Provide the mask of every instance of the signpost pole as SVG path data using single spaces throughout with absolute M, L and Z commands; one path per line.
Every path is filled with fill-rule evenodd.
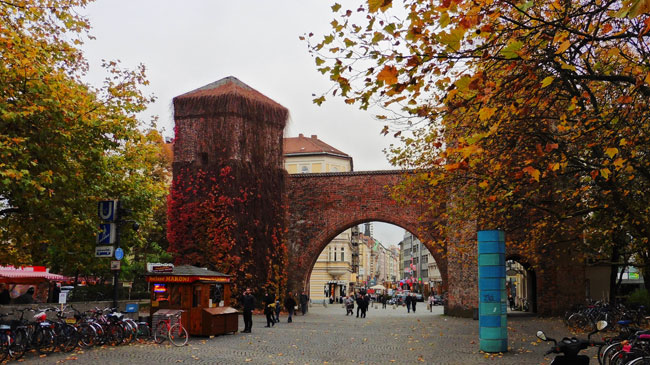
M 117 305 L 118 297 L 118 283 L 120 270 L 114 270 L 113 273 L 114 274 L 113 281 L 113 308 L 117 308 L 118 304 Z M 119 217 L 118 215 L 118 220 L 116 223 L 116 232 L 115 245 L 115 249 L 119 248 L 120 240 L 120 226 Z

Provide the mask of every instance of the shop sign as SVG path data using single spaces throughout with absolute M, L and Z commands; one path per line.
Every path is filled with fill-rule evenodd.
M 151 273 L 169 273 L 173 272 L 174 268 L 174 264 L 158 263 L 148 263 L 147 266 L 147 271 Z
M 148 276 L 147 279 L 148 282 L 163 283 L 191 283 L 197 281 L 206 281 L 224 283 L 230 283 L 230 277 L 212 277 L 190 276 L 182 276 L 166 275 L 161 276 Z

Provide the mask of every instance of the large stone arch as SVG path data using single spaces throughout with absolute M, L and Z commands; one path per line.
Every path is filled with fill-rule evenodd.
M 410 232 L 422 242 L 429 250 L 439 268 L 444 286 L 447 284 L 447 277 L 446 258 L 443 252 L 437 247 L 432 246 L 428 241 L 431 240 L 425 235 L 416 232 L 417 227 L 407 227 L 395 221 L 371 216 L 363 218 L 358 218 L 351 221 L 342 222 L 339 228 L 334 228 L 325 232 L 318 236 L 313 238 L 312 242 L 315 248 L 315 255 L 307 261 L 307 270 L 303 273 L 303 277 L 298 282 L 305 287 L 311 275 L 312 270 L 317 260 L 319 255 L 325 248 L 338 234 L 351 227 L 368 222 L 381 222 L 396 225 Z
M 289 285 L 295 289 L 303 289 L 310 273 L 320 253 L 335 236 L 346 229 L 358 224 L 371 221 L 385 222 L 404 228 L 420 239 L 431 252 L 440 270 L 443 282 L 447 283 L 447 263 L 444 251 L 432 246 L 431 242 L 437 241 L 438 237 L 433 236 L 429 228 L 432 223 L 419 220 L 424 206 L 399 204 L 390 196 L 390 187 L 398 185 L 405 171 L 365 171 L 355 172 L 289 175 L 288 184 L 288 242 L 290 269 Z

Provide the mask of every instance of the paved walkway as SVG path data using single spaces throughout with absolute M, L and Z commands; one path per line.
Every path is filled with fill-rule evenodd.
M 389 364 L 548 364 L 551 358 L 542 356 L 550 345 L 536 341 L 535 334 L 540 328 L 552 337 L 562 337 L 566 332 L 559 320 L 519 316 L 509 318 L 509 353 L 492 355 L 481 353 L 478 348 L 478 321 L 443 316 L 441 307 L 434 307 L 433 312 L 426 311 L 426 305 L 419 303 L 416 314 L 408 314 L 404 308 L 371 309 L 365 319 L 347 316 L 341 305 L 329 305 L 326 309 L 320 305 L 313 306 L 307 315 L 294 317 L 293 323 L 286 323 L 286 316 L 281 316 L 281 322 L 270 328 L 264 328 L 265 320 L 263 316 L 254 316 L 253 334 L 240 334 L 220 336 L 212 338 L 192 338 L 188 346 L 179 348 L 167 345 L 135 344 L 130 346 L 98 348 L 71 354 L 53 354 L 43 359 L 31 353 L 26 356 L 24 364 L 59 364 L 63 363 L 97 365 L 106 363 L 119 364 L 168 364 L 181 363 L 204 364 Z M 240 328 L 244 327 L 240 316 Z

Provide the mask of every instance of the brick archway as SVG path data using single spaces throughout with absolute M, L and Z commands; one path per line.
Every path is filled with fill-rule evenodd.
M 287 188 L 288 200 L 288 241 L 290 269 L 289 285 L 295 289 L 301 289 L 305 287 L 312 269 L 320 253 L 334 237 L 346 229 L 365 222 L 378 221 L 392 224 L 401 227 L 414 234 L 431 252 L 440 270 L 443 282 L 447 284 L 447 261 L 444 251 L 430 245 L 437 238 L 427 233 L 428 224 L 419 220 L 423 207 L 415 205 L 399 205 L 390 195 L 389 188 L 398 184 L 405 172 L 395 171 L 366 171 L 356 172 L 289 175 Z

